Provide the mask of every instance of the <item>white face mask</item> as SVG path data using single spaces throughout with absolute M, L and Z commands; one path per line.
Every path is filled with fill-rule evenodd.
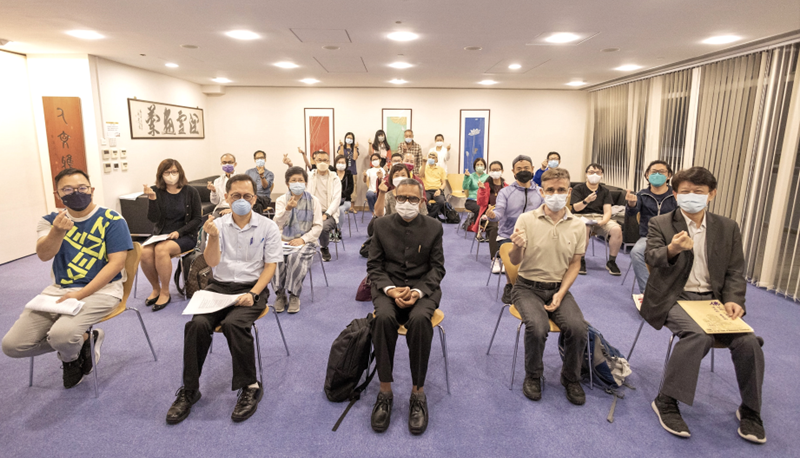
M 324 162 L 317 162 L 317 169 L 320 170 L 328 171 L 329 170 L 329 166 L 328 163 Z
M 378 160 L 373 160 L 372 162 L 372 166 L 375 167 L 379 167 L 380 165 L 380 161 Z
M 590 184 L 598 184 L 602 180 L 602 176 L 598 174 L 591 174 L 587 176 L 587 179 Z
M 406 202 L 404 203 L 397 203 L 395 207 L 397 212 L 403 219 L 410 220 L 416 217 L 419 213 L 419 204 L 414 204 L 410 202 Z
M 437 141 L 436 144 L 437 147 L 442 147 L 443 145 L 443 141 Z
M 385 137 L 383 136 L 378 136 L 377 138 L 379 142 L 383 142 L 385 139 Z
M 407 138 L 409 137 L 405 138 L 405 142 L 409 144 L 413 141 L 413 138 Z
M 502 172 L 500 171 L 493 171 L 489 173 L 489 176 L 494 179 L 500 179 L 502 176 Z
M 164 175 L 163 178 L 165 182 L 169 185 L 176 185 L 179 179 L 179 176 L 175 175 Z
M 346 164 L 342 163 L 337 163 L 336 165 L 336 169 L 339 171 L 344 171 L 346 168 Z
M 400 184 L 400 183 L 407 178 L 403 177 L 394 177 L 392 181 L 394 187 L 397 188 Z
M 558 212 L 566 206 L 568 193 L 563 194 L 556 194 L 544 196 L 544 202 L 547 207 L 553 212 Z

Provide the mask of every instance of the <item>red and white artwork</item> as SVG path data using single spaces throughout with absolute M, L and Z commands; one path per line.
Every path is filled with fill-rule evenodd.
M 311 155 L 314 151 L 323 150 L 332 155 L 334 152 L 334 108 L 304 108 L 305 116 L 305 151 L 309 158 L 310 163 L 314 164 Z

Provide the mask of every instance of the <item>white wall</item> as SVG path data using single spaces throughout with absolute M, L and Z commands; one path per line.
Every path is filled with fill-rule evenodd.
M 29 87 L 26 57 L 0 51 L 0 71 L 3 83 L 0 88 L 0 160 L 7 168 L 4 181 L 4 190 L 5 198 L 0 199 L 0 214 L 5 215 L 0 222 L 0 264 L 31 254 L 35 251 L 37 221 L 46 213 L 45 192 L 42 183 L 42 175 Z
M 415 138 L 425 152 L 433 145 L 434 135 L 441 132 L 452 146 L 448 168 L 451 173 L 457 173 L 460 109 L 491 109 L 488 160 L 500 160 L 504 163 L 506 180 L 512 179 L 511 160 L 518 154 L 531 155 L 535 165 L 546 159 L 547 152 L 555 150 L 562 154 L 562 165 L 581 181 L 585 162 L 588 94 L 583 91 L 395 89 L 303 88 L 286 88 L 228 87 L 224 96 L 207 99 L 206 129 L 212 160 L 226 151 L 237 155 L 239 172 L 253 166 L 252 153 L 259 148 L 267 152 L 267 168 L 276 173 L 275 192 L 285 192 L 283 154 L 288 153 L 296 165 L 303 164 L 296 147 L 304 145 L 304 108 L 334 108 L 334 122 L 336 145 L 348 130 L 353 132 L 363 154 L 367 142 L 381 126 L 381 108 L 411 108 Z M 359 158 L 359 170 L 363 168 L 367 160 L 366 155 Z

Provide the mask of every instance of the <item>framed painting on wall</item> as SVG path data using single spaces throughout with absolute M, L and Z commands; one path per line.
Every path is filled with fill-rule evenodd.
M 308 155 L 309 163 L 314 164 L 311 155 L 314 151 L 323 150 L 329 153 L 332 158 L 335 153 L 334 146 L 334 108 L 304 108 L 305 142 L 305 153 Z
M 46 97 L 42 97 L 50 162 L 51 178 L 53 178 L 64 169 L 76 168 L 87 172 L 84 136 L 82 121 L 81 99 L 77 97 Z M 64 208 L 63 203 L 57 195 L 53 197 L 57 208 Z
M 489 127 L 490 110 L 467 110 L 461 109 L 460 114 L 459 157 L 459 171 L 466 169 L 473 173 L 473 162 L 476 158 L 481 157 L 488 163 Z
M 382 129 L 386 134 L 386 139 L 392 151 L 395 151 L 400 143 L 404 142 L 404 132 L 408 129 L 412 129 L 412 109 L 382 109 Z
M 130 127 L 131 139 L 204 139 L 204 118 L 203 109 L 128 98 L 129 123 Z

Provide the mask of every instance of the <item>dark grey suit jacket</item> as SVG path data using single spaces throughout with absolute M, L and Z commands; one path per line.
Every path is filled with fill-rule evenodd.
M 694 256 L 692 251 L 683 251 L 673 258 L 669 259 L 667 247 L 676 233 L 689 230 L 684 217 L 679 208 L 672 212 L 652 218 L 649 224 L 645 260 L 651 270 L 640 313 L 643 318 L 656 329 L 660 329 L 664 324 L 670 310 L 676 303 L 684 288 L 693 266 Z M 711 288 L 715 299 L 724 303 L 733 302 L 745 308 L 746 282 L 744 276 L 744 261 L 742 241 L 740 230 L 736 222 L 725 217 L 706 212 L 706 249 Z

